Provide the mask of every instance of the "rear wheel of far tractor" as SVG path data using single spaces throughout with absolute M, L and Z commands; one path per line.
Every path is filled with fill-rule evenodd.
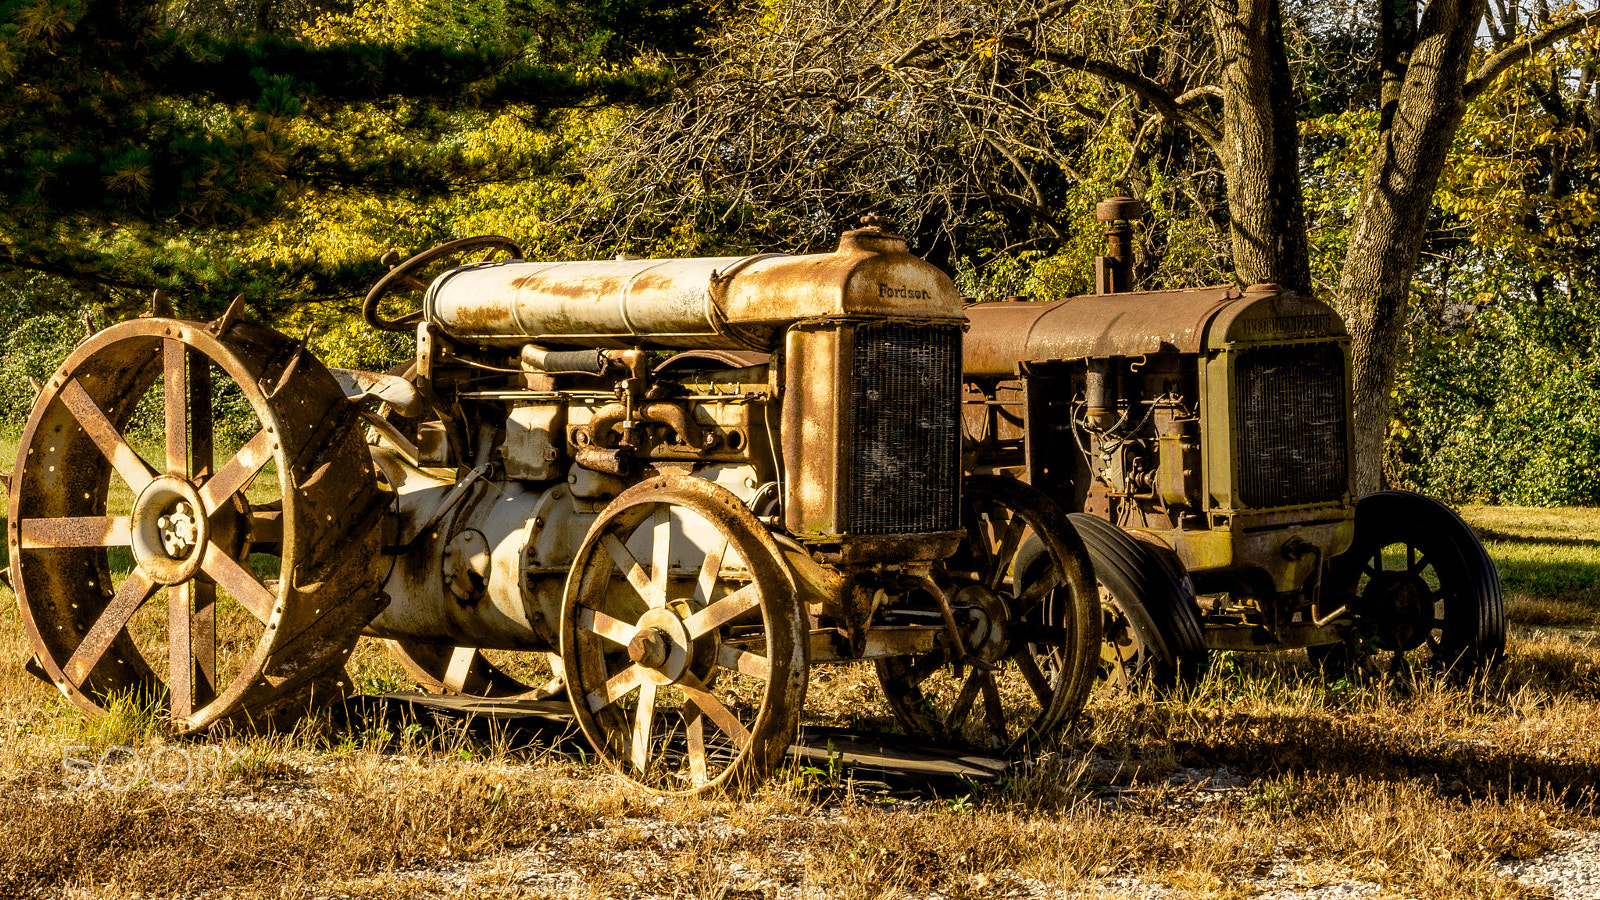
M 1103 620 L 1100 671 L 1102 685 L 1123 691 L 1144 680 L 1163 690 L 1196 682 L 1204 672 L 1208 657 L 1193 586 L 1173 572 L 1173 565 L 1159 556 L 1160 551 L 1104 520 L 1081 512 L 1067 516 L 1088 549 L 1099 588 Z
M 572 706 L 584 735 L 602 758 L 628 779 L 658 794 L 687 795 L 752 787 L 780 765 L 795 735 L 807 683 L 807 625 L 793 579 L 775 543 L 755 517 L 727 489 L 688 475 L 664 474 L 625 489 L 602 511 L 575 555 L 561 613 L 561 652 Z
M 1007 478 L 974 475 L 963 482 L 961 520 L 965 535 L 955 554 L 942 562 L 936 577 L 948 582 L 952 608 L 967 645 L 965 660 L 947 648 L 918 656 L 893 657 L 877 660 L 878 675 L 888 704 L 908 734 L 1012 755 L 1035 748 L 1075 717 L 1082 708 L 1096 672 L 1101 621 L 1090 560 L 1081 540 L 1053 501 L 1025 483 Z M 1024 547 L 1039 547 L 1031 572 L 1022 564 Z
M 1341 644 L 1310 648 L 1311 658 L 1331 674 L 1385 669 L 1392 674 L 1403 674 L 1414 661 L 1429 669 L 1463 676 L 1494 665 L 1504 654 L 1506 621 L 1500 582 L 1494 564 L 1471 529 L 1451 509 L 1431 498 L 1409 492 L 1389 491 L 1367 495 L 1357 504 L 1354 541 L 1348 551 L 1330 562 L 1324 605 L 1343 602 L 1350 617 Z
M 369 562 L 377 554 L 383 501 L 353 412 L 331 375 L 303 347 L 273 330 L 225 318 L 213 324 L 145 317 L 112 326 L 79 346 L 44 387 L 23 434 L 11 484 L 8 533 L 14 584 L 25 628 L 41 666 L 60 691 L 83 710 L 98 714 L 119 696 L 165 707 L 175 730 L 196 731 L 223 720 L 283 725 L 303 712 L 311 695 L 341 697 L 344 663 L 361 629 L 382 603 Z

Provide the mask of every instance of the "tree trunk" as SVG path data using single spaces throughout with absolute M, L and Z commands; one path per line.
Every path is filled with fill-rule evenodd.
M 1386 84 L 1380 129 L 1354 216 L 1336 298 L 1352 337 L 1354 368 L 1355 461 L 1354 486 L 1358 496 L 1381 489 L 1383 448 L 1388 425 L 1389 403 L 1406 316 L 1408 296 L 1435 190 L 1455 134 L 1467 108 L 1462 89 L 1468 75 L 1476 33 L 1485 9 L 1485 0 L 1431 0 L 1417 28 L 1403 76 Z M 1388 40 L 1403 39 L 1405 4 L 1400 3 L 1400 18 L 1385 22 Z
M 1310 289 L 1307 236 L 1299 169 L 1297 103 L 1287 61 L 1278 0 L 1212 0 L 1209 4 L 1214 37 L 1222 64 L 1220 84 L 1224 95 L 1221 152 L 1228 192 L 1233 258 L 1236 274 L 1245 284 L 1269 282 L 1304 292 Z

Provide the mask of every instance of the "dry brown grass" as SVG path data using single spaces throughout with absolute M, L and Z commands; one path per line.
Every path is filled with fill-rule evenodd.
M 913 796 L 884 797 L 833 773 L 789 771 L 748 801 L 657 801 L 585 763 L 576 752 L 455 729 L 313 723 L 294 735 L 175 741 L 137 704 L 88 722 L 22 668 L 28 654 L 9 595 L 0 608 L 0 897 L 79 897 L 705 897 L 975 897 L 1088 888 L 1134 893 L 1134 878 L 1168 887 L 1179 897 L 1251 897 L 1269 873 L 1306 885 L 1357 877 L 1410 897 L 1535 897 L 1539 894 L 1494 874 L 1496 860 L 1537 855 L 1556 845 L 1555 828 L 1599 828 L 1594 803 L 1600 775 L 1600 642 L 1588 629 L 1518 630 L 1502 668 L 1470 686 L 1439 680 L 1326 684 L 1300 655 L 1219 657 L 1206 681 L 1181 696 L 1099 694 L 1078 732 L 997 785 L 949 785 Z M 159 747 L 214 748 L 232 762 L 179 790 L 66 790 L 63 749 L 120 745 L 151 752 Z M 880 725 L 887 717 L 866 666 L 817 672 L 806 712 L 816 721 Z M 371 691 L 405 687 L 405 674 L 374 645 L 363 645 L 351 663 L 356 683 Z

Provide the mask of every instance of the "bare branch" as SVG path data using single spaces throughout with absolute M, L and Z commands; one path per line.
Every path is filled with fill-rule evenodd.
M 1528 58 L 1560 41 L 1600 24 L 1600 10 L 1595 10 L 1530 35 L 1487 58 L 1463 87 L 1463 98 L 1469 100 L 1473 99 L 1484 91 L 1509 67 Z

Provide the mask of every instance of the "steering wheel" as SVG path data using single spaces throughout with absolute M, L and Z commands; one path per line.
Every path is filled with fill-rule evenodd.
M 519 246 L 509 238 L 490 235 L 463 238 L 441 244 L 413 256 L 401 263 L 396 252 L 391 250 L 379 259 L 390 269 L 372 288 L 365 297 L 362 311 L 365 322 L 375 329 L 394 332 L 408 331 L 423 315 L 419 302 L 419 308 L 392 319 L 385 318 L 378 310 L 379 301 L 391 293 L 403 289 L 422 293 L 429 284 L 414 273 L 431 263 L 483 248 L 488 250 L 478 262 L 488 262 L 494 259 L 497 253 L 504 253 L 508 259 L 522 259 L 522 254 Z

